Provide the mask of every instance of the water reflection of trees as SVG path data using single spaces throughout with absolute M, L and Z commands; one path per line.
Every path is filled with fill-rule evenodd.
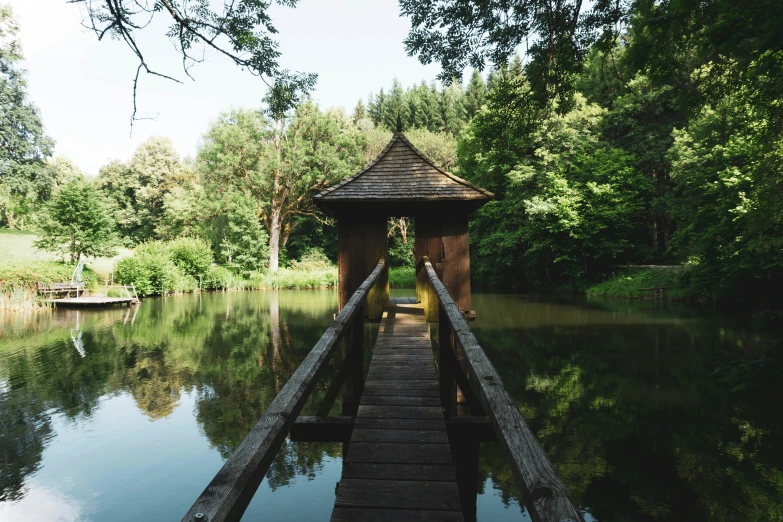
M 69 314 L 51 314 L 50 321 L 37 324 L 42 329 L 30 336 L 29 325 L 2 339 L 3 347 L 0 356 L 0 500 L 16 498 L 22 494 L 24 479 L 41 465 L 41 454 L 51 434 L 51 415 L 58 412 L 71 422 L 80 422 L 91 415 L 103 396 L 129 392 L 142 412 L 154 420 L 172 414 L 183 390 L 196 393 L 196 417 L 211 445 L 225 458 L 238 446 L 330 322 L 336 299 L 328 292 L 292 295 L 270 293 L 212 294 L 185 298 L 145 300 L 133 322 L 124 321 L 125 310 L 101 311 L 81 315 L 80 327 L 85 358 L 73 346 L 71 332 L 75 317 Z M 339 445 L 292 445 L 285 446 L 269 473 L 271 487 L 287 483 L 294 474 L 313 476 L 320 467 L 324 455 L 339 455 Z M 314 393 L 312 410 L 328 385 L 328 374 Z M 276 308 L 275 325 L 269 320 L 271 307 Z
M 690 521 L 783 520 L 783 462 L 781 413 L 774 393 L 734 394 L 709 374 L 727 357 L 737 357 L 739 339 L 722 329 L 700 324 L 686 326 L 649 325 L 562 327 L 522 329 L 476 329 L 478 337 L 577 503 L 587 508 L 598 521 L 686 520 Z M 489 475 L 502 488 L 505 499 L 516 498 L 516 487 L 496 448 L 482 451 L 482 479 Z

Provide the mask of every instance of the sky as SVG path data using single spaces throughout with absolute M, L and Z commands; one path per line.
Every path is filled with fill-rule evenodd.
M 177 52 L 164 36 L 166 24 L 153 25 L 138 36 L 149 65 L 182 80 L 182 84 L 141 74 L 138 92 L 139 116 L 155 116 L 155 120 L 135 122 L 131 135 L 132 83 L 137 65 L 136 58 L 122 42 L 107 40 L 99 42 L 93 33 L 83 28 L 80 7 L 62 0 L 9 0 L 18 20 L 28 78 L 29 97 L 40 110 L 46 131 L 56 142 L 55 154 L 65 155 L 87 174 L 97 175 L 99 168 L 113 159 L 128 160 L 139 144 L 151 136 L 168 136 L 182 156 L 194 156 L 201 136 L 220 113 L 232 107 L 258 107 L 266 88 L 261 80 L 243 71 L 224 58 L 214 55 L 191 71 L 194 82 L 183 74 Z M 272 12 L 282 55 L 280 65 L 294 71 L 315 72 L 320 76 L 313 97 L 324 107 L 342 107 L 351 112 L 360 98 L 366 101 L 369 94 L 389 86 L 395 77 L 405 86 L 434 79 L 441 69 L 437 64 L 421 65 L 415 57 L 407 57 L 402 43 L 409 29 L 409 20 L 400 17 L 397 0 L 301 0 L 296 9 L 274 6 Z

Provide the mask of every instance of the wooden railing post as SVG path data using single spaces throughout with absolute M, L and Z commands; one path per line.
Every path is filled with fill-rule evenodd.
M 364 380 L 363 370 L 364 362 L 364 306 L 362 306 L 345 330 L 342 342 L 342 354 L 347 368 L 346 379 L 343 387 L 342 410 L 343 415 L 352 416 L 356 415 L 363 390 Z
M 456 387 L 455 378 L 451 370 L 451 364 L 450 357 L 453 357 L 453 352 L 454 348 L 451 328 L 444 315 L 440 315 L 438 334 L 438 361 L 439 381 L 441 400 L 444 410 L 444 414 L 447 419 L 456 414 Z

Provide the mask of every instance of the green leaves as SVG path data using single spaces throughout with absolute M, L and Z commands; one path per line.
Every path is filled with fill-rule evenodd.
M 223 3 L 222 8 L 208 0 L 157 0 L 153 2 L 139 2 L 135 0 L 72 0 L 73 3 L 84 4 L 85 26 L 90 28 L 100 40 L 109 35 L 124 42 L 139 61 L 134 83 L 134 110 L 131 123 L 136 119 L 136 91 L 140 71 L 178 82 L 170 73 L 157 70 L 148 61 L 146 51 L 138 40 L 139 32 L 159 25 L 152 23 L 153 19 L 163 17 L 170 24 L 165 34 L 181 56 L 183 71 L 191 79 L 190 71 L 193 66 L 204 61 L 204 55 L 213 52 L 227 58 L 243 69 L 260 78 L 271 88 L 270 110 L 275 116 L 295 107 L 300 96 L 306 96 L 315 86 L 317 74 L 293 72 L 280 66 L 278 44 L 271 36 L 278 33 L 268 12 L 272 2 L 259 0 Z M 293 8 L 297 0 L 277 0 L 277 4 Z
M 35 242 L 36 248 L 70 256 L 71 263 L 77 261 L 82 255 L 94 257 L 102 256 L 110 257 L 115 254 L 114 248 L 118 242 L 114 230 L 114 222 L 99 190 L 89 181 L 82 179 L 74 179 L 63 186 L 46 206 L 39 224 L 41 238 Z

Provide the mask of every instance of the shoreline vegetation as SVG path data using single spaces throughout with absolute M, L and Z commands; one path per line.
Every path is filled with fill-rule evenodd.
M 702 301 L 696 291 L 689 285 L 687 267 L 660 266 L 647 266 L 645 267 L 628 267 L 618 270 L 602 281 L 594 283 L 587 287 L 584 292 L 588 297 L 599 297 L 621 299 L 655 299 L 654 289 L 663 289 L 663 296 L 664 300 L 685 301 Z
M 180 294 L 214 290 L 273 290 L 334 288 L 337 284 L 337 267 L 318 251 L 305 254 L 300 261 L 290 261 L 289 266 L 279 268 L 277 272 L 252 271 L 242 274 L 236 266 L 217 265 L 212 262 L 212 255 L 208 245 L 197 239 L 180 238 L 170 242 L 151 242 L 140 245 L 132 256 L 121 259 L 115 265 L 113 276 L 116 283 L 129 285 L 133 283 L 140 297 Z M 18 260 L 0 264 L 0 312 L 23 312 L 51 308 L 37 292 L 39 285 L 69 281 L 76 264 L 54 261 L 32 260 Z M 415 273 L 413 267 L 392 267 L 389 276 L 391 288 L 415 288 Z M 87 262 L 82 277 L 89 294 L 101 295 L 103 285 L 110 275 L 96 272 Z
M 189 237 L 167 242 L 152 242 L 141 245 L 133 256 L 122 259 L 115 264 L 114 280 L 120 284 L 133 284 L 141 297 L 184 294 L 204 291 L 279 290 L 296 290 L 334 288 L 337 284 L 337 268 L 321 252 L 313 252 L 273 273 L 254 271 L 243 275 L 234 267 L 212 263 L 211 256 L 200 241 Z M 699 296 L 688 284 L 687 267 L 625 267 L 612 274 L 606 279 L 578 292 L 587 296 L 620 299 L 653 299 L 654 293 L 640 292 L 639 288 L 666 288 L 663 300 L 684 301 L 699 301 Z M 14 261 L 0 266 L 0 312 L 22 312 L 50 308 L 37 293 L 38 285 L 70 280 L 75 264 L 52 261 Z M 415 288 L 416 280 L 414 267 L 390 267 L 389 274 L 390 287 L 398 289 Z M 99 295 L 108 275 L 95 272 L 88 263 L 82 276 L 89 294 Z

